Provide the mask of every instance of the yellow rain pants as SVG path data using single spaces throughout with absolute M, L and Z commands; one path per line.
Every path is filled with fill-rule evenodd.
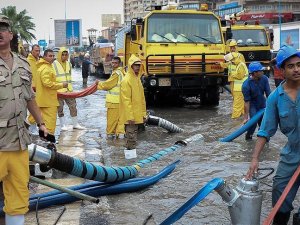
M 56 107 L 40 107 L 40 109 L 42 116 L 44 122 L 49 133 L 54 135 L 56 126 L 57 112 L 58 108 Z
M 24 215 L 28 211 L 29 201 L 29 194 L 28 185 L 30 173 L 29 172 L 29 156 L 27 150 L 21 151 L 0 151 L 0 179 L 3 183 L 3 191 L 5 199 L 3 204 L 5 205 L 3 209 L 6 214 L 12 215 Z
M 125 132 L 124 124 L 121 124 L 119 118 L 119 107 L 115 108 L 107 108 L 107 124 L 106 133 L 109 134 L 124 134 Z
M 244 99 L 242 91 L 234 91 L 234 81 L 230 82 L 231 94 L 232 92 L 233 99 L 232 114 L 231 118 L 233 119 L 238 118 L 244 114 Z

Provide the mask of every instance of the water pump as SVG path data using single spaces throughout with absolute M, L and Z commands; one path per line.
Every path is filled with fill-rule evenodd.
M 256 225 L 260 224 L 260 220 L 262 201 L 262 192 L 259 188 L 259 183 L 258 179 L 246 180 L 242 178 L 239 183 L 235 190 L 228 186 L 225 181 L 220 187 L 216 189 L 217 193 L 221 196 L 223 200 L 228 206 L 232 224 L 235 225 L 251 225 L 255 224 Z

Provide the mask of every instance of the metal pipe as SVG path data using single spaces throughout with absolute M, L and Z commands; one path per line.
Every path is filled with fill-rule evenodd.
M 178 133 L 183 132 L 183 129 L 179 128 L 178 126 L 174 124 L 169 121 L 162 118 L 150 115 L 148 115 L 147 119 L 146 124 L 151 125 L 155 125 L 161 127 L 165 129 L 171 133 Z
M 86 200 L 91 202 L 96 203 L 98 204 L 100 200 L 97 198 L 85 194 L 79 193 L 81 192 L 76 191 L 66 188 L 63 187 L 53 183 L 31 176 L 30 178 L 30 182 L 31 181 L 47 186 L 60 191 L 63 192 L 67 193 L 70 195 L 82 200 Z

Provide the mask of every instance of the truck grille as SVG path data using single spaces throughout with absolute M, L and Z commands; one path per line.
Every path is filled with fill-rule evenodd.
M 174 67 L 175 73 L 184 74 L 191 74 L 200 73 L 198 72 L 202 71 L 202 66 L 200 60 L 201 59 L 197 59 L 198 62 L 189 62 L 179 61 L 175 62 Z M 148 65 L 148 72 L 151 74 L 170 74 L 172 71 L 172 65 L 170 60 L 163 60 L 159 61 L 155 60 L 156 61 L 149 60 Z
M 170 54 L 172 55 L 149 55 L 146 59 L 146 67 L 148 75 L 160 75 L 183 74 L 200 74 L 219 73 L 224 71 L 220 66 L 214 63 L 218 61 L 223 61 L 223 55 L 217 54 L 194 54 L 188 55 L 180 54 L 176 55 Z
M 240 51 L 244 56 L 246 62 L 257 61 L 270 61 L 271 59 L 271 52 L 268 50 L 261 50 L 259 51 Z

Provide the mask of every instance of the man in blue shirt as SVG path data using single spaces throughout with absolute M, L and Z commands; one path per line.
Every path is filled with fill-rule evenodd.
M 270 95 L 267 100 L 267 105 L 260 129 L 258 133 L 258 139 L 255 146 L 250 167 L 245 178 L 250 180 L 255 172 L 256 173 L 259 166 L 259 156 L 267 140 L 275 134 L 278 126 L 279 125 L 281 132 L 287 137 L 288 141 L 281 151 L 280 154 L 280 160 L 277 169 L 276 174 L 273 179 L 272 200 L 272 205 L 275 205 L 300 163 L 300 52 L 290 46 L 282 46 L 279 50 L 276 59 L 278 68 L 280 68 L 284 74 L 286 80 L 279 85 Z M 282 225 L 288 224 L 290 214 L 293 209 L 292 203 L 300 185 L 300 179 L 297 179 L 274 218 L 273 224 Z M 293 224 L 300 224 L 299 210 L 293 217 Z
M 255 61 L 250 64 L 248 68 L 249 72 L 249 76 L 247 80 L 245 80 L 242 86 L 242 91 L 244 98 L 245 103 L 244 108 L 245 113 L 244 114 L 244 124 L 249 120 L 249 115 L 251 119 L 260 109 L 265 108 L 266 104 L 266 99 L 271 93 L 268 77 L 264 75 L 264 68 L 260 62 Z M 254 124 L 247 132 L 245 138 L 247 140 L 251 140 L 254 132 L 256 128 L 257 124 Z M 261 120 L 257 123 L 260 127 Z

